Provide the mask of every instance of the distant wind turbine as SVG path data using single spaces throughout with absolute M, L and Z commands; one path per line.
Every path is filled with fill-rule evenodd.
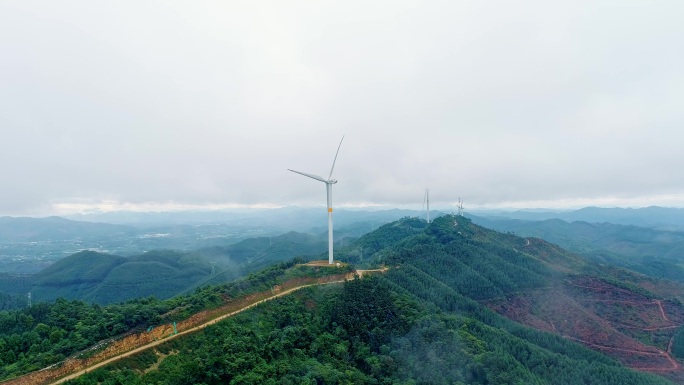
M 333 171 L 336 161 L 344 136 L 343 136 L 339 144 L 331 169 L 330 173 L 327 179 L 325 179 L 319 176 L 298 171 L 290 169 L 288 169 L 289 171 L 300 174 L 325 183 L 326 184 L 328 217 L 328 236 L 329 246 L 328 248 L 329 264 L 333 265 L 333 219 L 332 196 L 332 185 L 338 182 L 332 178 Z
M 426 218 L 428 225 L 430 222 L 430 217 L 429 198 L 429 189 L 426 188 L 425 193 L 424 200 L 423 204 L 425 209 L 425 205 L 427 202 Z

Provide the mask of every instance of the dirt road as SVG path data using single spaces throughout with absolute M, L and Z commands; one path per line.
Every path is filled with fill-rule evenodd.
M 192 328 L 142 346 L 125 353 L 116 356 L 91 366 L 85 369 L 62 378 L 59 380 L 51 383 L 51 385 L 60 384 L 69 380 L 74 379 L 86 373 L 111 363 L 118 360 L 138 353 L 184 335 L 192 333 L 217 323 L 224 319 L 235 315 L 270 300 L 287 295 L 293 292 L 307 287 L 338 283 L 342 283 L 346 280 L 335 281 L 302 285 L 273 295 L 267 298 L 246 306 L 238 310 L 221 316 L 198 326 Z
M 342 278 L 330 281 L 328 281 L 323 278 L 314 283 L 302 284 L 282 291 L 276 290 L 271 291 L 271 294 L 267 297 L 215 318 L 196 326 L 158 340 L 145 344 L 123 353 L 118 354 L 112 357 L 91 365 L 52 382 L 44 382 L 53 385 L 64 383 L 69 380 L 74 379 L 86 373 L 126 357 L 130 356 L 159 345 L 175 338 L 195 332 L 254 307 L 264 302 L 287 295 L 307 287 L 318 286 L 332 284 L 342 283 L 348 280 L 354 279 L 355 275 L 362 277 L 369 273 L 378 272 L 383 273 L 389 269 L 385 268 L 372 270 L 358 270 L 352 273 L 347 274 Z M 23 384 L 20 378 L 1 383 L 4 385 Z

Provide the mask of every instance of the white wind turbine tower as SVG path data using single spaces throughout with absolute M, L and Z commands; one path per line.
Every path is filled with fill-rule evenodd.
M 430 222 L 430 217 L 429 198 L 429 189 L 426 188 L 425 192 L 424 201 L 424 207 L 427 203 L 426 218 L 428 225 Z
M 319 176 L 306 173 L 290 169 L 288 170 L 308 177 L 326 183 L 328 218 L 328 237 L 329 245 L 328 249 L 329 263 L 331 266 L 333 263 L 333 219 L 332 196 L 332 185 L 338 182 L 336 180 L 331 178 L 332 176 L 335 164 L 344 136 L 343 136 L 339 144 L 331 169 L 331 170 L 327 180 Z

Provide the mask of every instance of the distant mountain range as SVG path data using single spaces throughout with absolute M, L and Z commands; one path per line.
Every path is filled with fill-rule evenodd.
M 59 217 L 34 218 L 26 217 L 5 217 L 0 217 L 0 242 L 24 242 L 75 239 L 87 240 L 104 237 L 134 235 L 137 230 L 131 226 L 105 223 L 97 223 L 71 220 Z
M 684 232 L 609 223 L 593 223 L 582 221 L 568 222 L 560 219 L 532 220 L 509 219 L 498 217 L 486 217 L 470 216 L 474 222 L 486 227 L 504 232 L 510 232 L 520 236 L 540 238 L 558 245 L 568 250 L 581 254 L 598 262 L 628 268 L 653 277 L 684 282 Z
M 509 211 L 473 211 L 472 214 L 482 217 L 497 219 L 504 219 L 502 218 L 540 221 L 538 220 L 559 219 L 569 222 L 580 221 L 595 223 L 608 223 L 656 228 L 663 230 L 675 230 L 684 231 L 684 208 L 669 208 L 653 206 L 643 208 L 610 208 L 588 207 L 572 211 L 547 211 L 531 210 Z
M 162 212 L 158 213 L 118 212 L 72 216 L 68 219 L 59 217 L 37 218 L 0 217 L 0 272 L 34 273 L 48 266 L 55 261 L 82 250 L 90 250 L 113 255 L 130 256 L 157 249 L 194 250 L 202 248 L 226 246 L 249 238 L 275 236 L 292 231 L 317 235 L 326 233 L 327 214 L 324 209 L 288 207 L 277 209 L 196 212 Z M 684 209 L 653 207 L 638 209 L 604 208 L 589 207 L 580 210 L 556 212 L 548 211 L 498 211 L 474 212 L 480 217 L 492 220 L 518 219 L 525 220 L 561 219 L 568 222 L 609 223 L 638 226 L 667 231 L 684 231 Z M 356 238 L 386 223 L 405 217 L 425 217 L 425 211 L 392 209 L 388 210 L 350 210 L 340 209 L 335 212 L 335 239 L 344 243 L 345 238 L 349 239 Z M 444 214 L 433 210 L 432 218 Z M 569 244 L 548 239 L 567 247 Z
M 231 224 L 243 227 L 257 227 L 273 229 L 281 232 L 294 231 L 307 231 L 312 228 L 324 228 L 327 220 L 327 211 L 325 207 L 317 208 L 285 207 L 272 209 L 247 209 L 227 211 L 216 210 L 212 211 L 151 212 L 113 212 L 70 215 L 65 218 L 81 221 L 131 225 L 141 227 L 154 227 L 178 225 L 182 224 L 187 225 Z M 363 221 L 375 223 L 376 226 L 408 216 L 420 216 L 425 214 L 419 210 L 392 209 L 372 210 L 361 210 L 335 209 L 334 219 L 336 226 L 346 226 Z
M 83 250 L 90 250 L 113 255 L 130 256 L 157 249 L 192 250 L 213 247 L 222 247 L 255 237 L 271 237 L 292 231 L 320 235 L 327 233 L 327 215 L 325 211 L 310 209 L 277 209 L 268 211 L 252 211 L 245 213 L 200 212 L 194 213 L 113 213 L 78 217 L 82 219 L 121 221 L 126 223 L 89 222 L 56 217 L 40 218 L 0 217 L 0 272 L 35 273 L 57 260 Z M 407 216 L 416 215 L 416 212 L 401 210 L 369 211 L 341 211 L 335 215 L 335 239 L 344 242 L 344 238 L 356 238 L 388 222 Z
M 171 225 L 165 228 L 76 221 L 57 217 L 41 218 L 19 218 L 1 217 L 0 222 L 0 245 L 6 242 L 0 261 L 0 271 L 18 271 L 7 268 L 17 265 L 34 266 L 35 275 L 3 275 L 0 279 L 0 293 L 25 296 L 30 289 L 37 298 L 52 299 L 62 296 L 104 303 L 114 302 L 138 296 L 154 295 L 166 298 L 201 285 L 225 282 L 272 263 L 299 256 L 312 257 L 326 252 L 325 226 L 309 228 L 315 233 L 288 232 L 283 234 L 263 236 L 256 228 L 229 225 L 242 230 L 229 234 L 221 224 Z M 641 209 L 611 209 L 589 208 L 566 213 L 530 212 L 497 213 L 489 217 L 472 217 L 474 222 L 490 228 L 523 236 L 540 238 L 586 256 L 598 262 L 628 268 L 650 276 L 684 282 L 684 232 L 605 223 L 610 218 L 643 223 L 660 223 L 661 227 L 675 228 L 681 209 L 652 208 Z M 342 211 L 336 214 L 336 241 L 340 257 L 355 260 L 357 264 L 371 263 L 377 245 L 354 241 L 391 218 L 415 217 L 424 213 L 406 210 L 362 211 Z M 280 218 L 283 227 L 290 223 L 324 223 L 322 216 L 314 221 L 306 215 L 313 215 L 312 210 L 281 209 L 272 211 L 271 221 Z M 28 252 L 56 252 L 52 261 L 41 260 L 32 265 L 24 259 L 6 262 L 13 246 L 23 256 Z M 520 216 L 532 218 L 556 215 L 566 218 L 594 218 L 599 223 L 569 222 L 559 219 L 537 221 L 506 218 L 502 215 Z M 254 213 L 241 214 L 255 225 L 259 216 Z M 661 220 L 646 220 L 661 212 L 670 213 Z M 381 245 L 394 240 L 389 238 L 374 241 Z M 173 283 L 160 290 L 160 285 L 167 280 Z M 150 214 L 158 219 L 164 217 L 167 213 Z M 126 290 L 127 285 L 134 284 L 137 290 Z M 433 218 L 443 214 L 434 211 Z M 49 266 L 53 260 L 62 261 Z M 355 245 L 344 249 L 339 246 Z

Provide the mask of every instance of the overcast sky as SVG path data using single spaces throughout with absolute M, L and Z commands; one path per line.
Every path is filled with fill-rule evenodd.
M 152 209 L 195 207 L 325 205 L 325 184 L 288 172 L 287 167 L 327 177 L 340 138 L 346 134 L 335 169 L 334 206 L 383 205 L 421 208 L 424 189 L 429 186 L 433 205 L 447 207 L 463 197 L 466 207 L 567 207 L 591 204 L 607 206 L 684 205 L 684 1 L 669 1 L 351 1 L 58 1 L 4 0 L 0 4 L 0 215 L 43 215 L 90 209 Z

